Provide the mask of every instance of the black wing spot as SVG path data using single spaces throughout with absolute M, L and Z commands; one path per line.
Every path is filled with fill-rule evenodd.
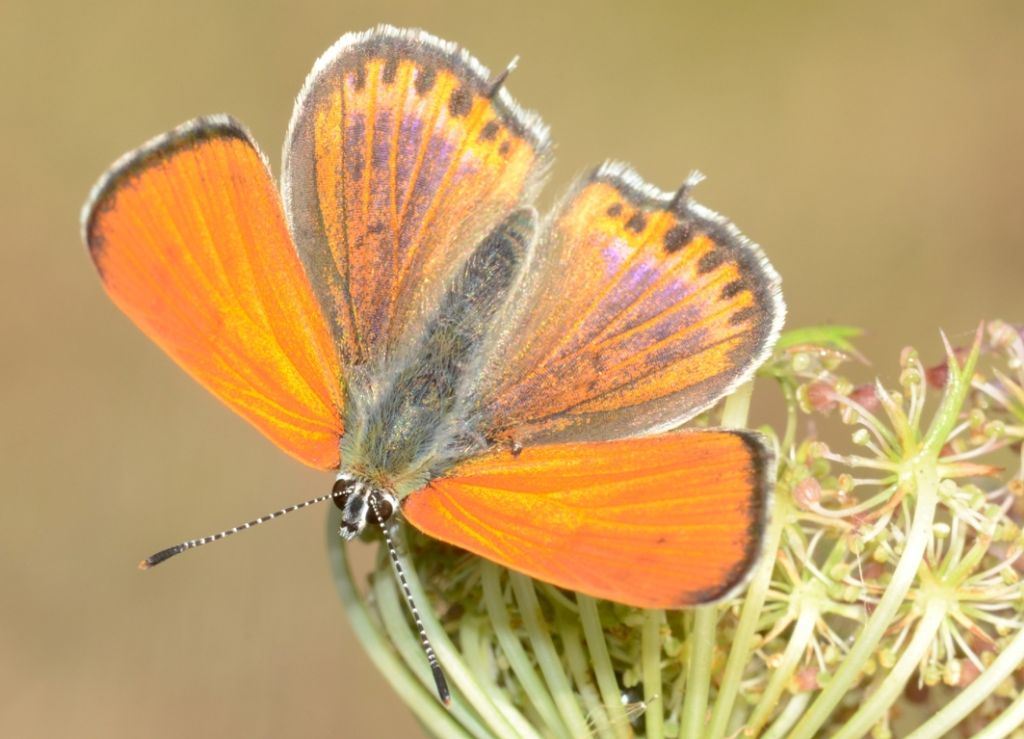
M 398 62 L 398 57 L 393 55 L 387 58 L 384 66 L 382 78 L 384 83 L 388 85 L 392 84 L 395 80 L 397 72 Z
M 495 139 L 500 129 L 500 124 L 495 120 L 491 120 L 483 127 L 479 135 L 479 140 L 491 140 Z
M 725 258 L 719 249 L 713 248 L 702 256 L 698 263 L 698 270 L 700 274 L 705 274 L 713 270 L 722 264 Z
M 733 314 L 730 318 L 729 322 L 733 325 L 738 325 L 754 315 L 756 312 L 755 308 L 751 306 L 747 306 Z
M 740 280 L 735 280 L 725 285 L 721 292 L 721 297 L 726 300 L 731 299 L 737 295 L 745 289 L 744 281 Z
M 472 94 L 465 86 L 461 86 L 452 92 L 449 101 L 449 111 L 452 116 L 457 117 L 464 117 L 469 113 L 472 107 Z
M 354 87 L 357 91 L 364 89 L 366 82 L 366 70 L 364 65 L 360 64 L 355 69 Z
M 636 211 L 625 224 L 626 229 L 639 233 L 645 228 L 647 221 L 643 214 L 639 211 Z
M 424 66 L 418 70 L 414 84 L 414 89 L 418 95 L 424 95 L 432 89 L 436 81 L 437 75 L 437 70 L 429 66 Z
M 669 253 L 674 253 L 680 250 L 693 239 L 693 227 L 691 223 L 685 222 L 676 225 L 669 229 L 665 234 L 663 241 L 665 250 Z
M 623 205 L 620 203 L 615 203 L 609 207 L 606 211 L 607 215 L 613 218 L 617 218 L 622 214 L 623 210 Z

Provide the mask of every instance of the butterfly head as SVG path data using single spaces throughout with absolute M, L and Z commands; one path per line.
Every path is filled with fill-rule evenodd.
M 382 489 L 352 473 L 344 472 L 339 474 L 332 488 L 332 496 L 336 505 L 342 512 L 342 520 L 339 530 L 339 535 L 346 540 L 354 539 L 360 535 L 368 523 L 384 527 L 390 523 L 398 508 L 398 500 L 394 494 L 386 490 Z

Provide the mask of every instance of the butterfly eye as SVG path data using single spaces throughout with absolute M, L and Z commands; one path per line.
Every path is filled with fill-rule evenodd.
M 394 511 L 394 506 L 386 497 L 375 493 L 374 501 L 368 513 L 367 520 L 372 523 L 381 526 L 392 518 Z M 378 514 L 379 514 L 382 520 L 378 520 Z
M 336 506 L 341 510 L 345 510 L 346 503 L 351 493 L 351 489 L 355 483 L 353 479 L 343 477 L 336 480 L 332 488 L 331 495 Z

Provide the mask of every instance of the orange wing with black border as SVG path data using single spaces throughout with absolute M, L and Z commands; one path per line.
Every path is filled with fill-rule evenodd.
M 774 464 L 761 437 L 753 432 L 695 431 L 616 441 L 541 445 L 524 448 L 520 453 L 497 452 L 465 462 L 404 500 L 402 512 L 414 526 L 430 535 L 515 570 L 568 589 L 638 607 L 673 608 L 721 599 L 742 583 L 759 553 Z
M 340 365 L 332 339 L 286 227 L 280 200 L 263 157 L 243 126 L 224 115 L 193 120 L 121 158 L 96 186 L 83 212 L 84 238 L 106 289 L 113 301 L 187 372 L 289 454 L 316 468 L 336 468 L 339 464 L 343 393 Z
M 498 323 L 480 385 L 473 390 L 491 438 L 511 437 L 514 441 L 571 441 L 610 439 L 672 429 L 711 405 L 750 376 L 770 352 L 785 317 L 778 276 L 759 249 L 726 220 L 689 199 L 692 181 L 675 195 L 655 190 L 624 165 L 608 164 L 582 180 L 556 210 L 527 270 L 521 296 Z
M 534 116 L 519 109 L 500 83 L 464 50 L 418 31 L 381 27 L 366 33 L 345 35 L 317 61 L 298 99 L 286 141 L 283 180 L 284 204 L 302 257 L 347 366 L 367 364 L 387 356 L 403 336 L 413 336 L 449 278 L 481 239 L 519 204 L 530 200 L 539 186 L 549 150 L 546 130 Z

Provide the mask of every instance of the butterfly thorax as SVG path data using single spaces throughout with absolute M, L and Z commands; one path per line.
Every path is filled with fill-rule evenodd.
M 536 223 L 533 209 L 520 209 L 507 218 L 486 237 L 453 276 L 437 306 L 428 311 L 421 337 L 400 348 L 373 370 L 355 375 L 348 388 L 346 433 L 342 440 L 342 469 L 377 489 L 390 491 L 399 498 L 419 488 L 457 462 L 486 448 L 486 430 L 476 417 L 465 386 L 474 379 L 487 333 L 512 287 Z

